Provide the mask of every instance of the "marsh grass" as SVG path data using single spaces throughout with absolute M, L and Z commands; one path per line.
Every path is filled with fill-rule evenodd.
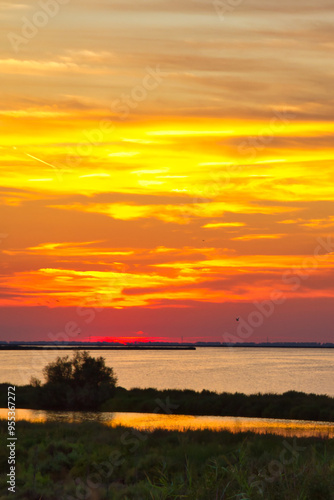
M 232 416 L 323 421 L 334 422 L 334 398 L 325 395 L 307 394 L 294 391 L 290 391 L 283 394 L 256 394 L 248 395 L 237 393 L 218 393 L 205 390 L 198 392 L 191 390 L 174 390 L 140 389 L 136 388 L 128 390 L 117 386 L 113 391 L 112 397 L 90 409 L 98 411 L 121 412 L 136 412 L 151 413 L 157 411 L 157 399 L 163 402 L 170 401 L 173 414 Z M 47 392 L 47 388 L 30 385 L 16 387 L 17 400 L 20 408 L 54 410 L 63 409 L 62 405 L 55 405 L 55 399 Z M 7 384 L 0 384 L 0 407 L 7 407 Z M 163 407 L 158 410 L 163 413 Z
M 316 438 L 285 439 L 274 435 L 232 434 L 226 431 L 190 431 L 182 432 L 159 430 L 150 433 L 135 431 L 122 427 L 111 428 L 92 422 L 76 424 L 62 423 L 31 423 L 20 420 L 17 431 L 17 492 L 9 496 L 15 500 L 90 500 L 161 500 L 166 499 L 211 500 L 334 500 L 334 444 L 332 440 Z M 7 471 L 6 422 L 1 420 L 0 471 L 0 500 L 7 500 L 6 475 Z M 288 455 L 289 460 L 278 466 L 285 441 L 289 443 L 290 449 L 299 451 Z M 112 456 L 118 457 L 117 465 L 107 471 Z M 95 475 L 95 487 L 88 487 L 89 479 Z

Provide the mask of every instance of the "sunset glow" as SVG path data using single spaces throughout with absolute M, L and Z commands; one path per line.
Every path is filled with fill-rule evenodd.
M 286 1 L 274 6 L 279 12 L 273 29 L 265 28 L 272 6 L 259 0 L 254 10 L 245 4 L 221 20 L 211 3 L 165 2 L 132 4 L 136 15 L 127 16 L 127 2 L 90 4 L 77 0 L 63 6 L 55 19 L 15 52 L 9 37 L 0 55 L 2 86 L 0 158 L 1 184 L 1 282 L 0 303 L 3 320 L 3 340 L 49 340 L 48 333 L 61 332 L 69 319 L 80 325 L 77 309 L 102 309 L 85 327 L 81 339 L 132 341 L 196 339 L 221 341 L 225 330 L 234 333 L 236 314 L 245 317 L 254 309 L 254 302 L 268 301 L 278 291 L 283 299 L 248 340 L 266 340 L 269 331 L 273 340 L 332 342 L 332 314 L 334 255 L 334 220 L 333 115 L 326 100 L 332 90 L 332 43 L 326 21 L 332 14 L 323 0 L 317 4 L 317 13 L 301 5 L 297 23 L 289 24 L 290 4 Z M 29 18 L 37 7 L 13 2 L 5 10 L 9 32 L 21 32 L 19 9 Z M 68 30 L 69 19 L 75 18 L 77 24 Z M 125 33 L 131 32 L 131 45 Z

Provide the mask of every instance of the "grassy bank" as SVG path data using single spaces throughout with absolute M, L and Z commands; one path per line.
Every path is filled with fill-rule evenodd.
M 106 402 L 100 407 L 105 411 L 126 411 L 153 412 L 157 407 L 158 400 L 164 403 L 170 402 L 171 413 L 180 414 L 255 417 L 314 420 L 334 421 L 334 398 L 290 391 L 282 395 L 272 394 L 260 394 L 252 395 L 224 393 L 220 394 L 208 391 L 197 392 L 190 390 L 172 390 L 158 391 L 154 389 L 138 389 L 126 390 L 122 388 L 117 388 L 114 398 Z
M 113 397 L 95 409 L 102 411 L 158 412 L 166 413 L 201 415 L 234 416 L 275 418 L 328 421 L 334 422 L 334 398 L 311 394 L 306 394 L 293 391 L 287 392 L 281 395 L 273 394 L 264 394 L 250 395 L 225 393 L 219 394 L 208 391 L 197 392 L 190 390 L 169 390 L 159 391 L 155 389 L 137 389 L 127 390 L 117 386 Z M 18 408 L 45 409 L 57 410 L 53 399 L 41 388 L 29 385 L 16 387 L 16 404 Z M 7 384 L 0 384 L 0 407 L 7 407 Z
M 144 500 L 182 499 L 196 500 L 247 499 L 252 500 L 275 499 L 308 500 L 334 500 L 334 441 L 313 438 L 285 439 L 275 436 L 206 431 L 189 431 L 184 433 L 158 430 L 152 433 L 141 432 L 123 428 L 109 428 L 96 423 L 73 424 L 37 423 L 20 422 L 17 431 L 16 493 L 9 496 L 14 499 L 27 500 L 75 500 L 85 499 Z M 0 471 L 0 500 L 5 500 L 7 491 L 6 478 L 7 469 L 6 422 L 1 420 Z

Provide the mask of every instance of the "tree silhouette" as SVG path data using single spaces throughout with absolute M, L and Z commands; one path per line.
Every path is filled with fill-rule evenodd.
M 95 409 L 103 402 L 112 397 L 117 383 L 117 378 L 114 373 L 113 368 L 106 366 L 104 357 L 95 358 L 90 356 L 87 351 L 75 353 L 71 359 L 69 356 L 59 357 L 55 361 L 50 363 L 44 368 L 43 373 L 47 382 L 42 387 L 42 400 L 50 407 L 57 409 Z

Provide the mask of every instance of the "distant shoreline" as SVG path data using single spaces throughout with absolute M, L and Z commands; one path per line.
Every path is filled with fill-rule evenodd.
M 108 346 L 86 345 L 86 344 L 81 346 L 75 345 L 55 345 L 51 346 L 45 345 L 46 346 L 36 345 L 19 345 L 0 346 L 0 351 L 13 350 L 75 350 L 183 350 L 196 350 L 196 347 L 190 346 L 128 346 Z
M 63 343 L 31 342 L 27 343 L 23 342 L 0 343 L 0 351 L 35 350 L 125 350 L 179 350 L 183 351 L 194 350 L 198 348 L 274 348 L 301 349 L 301 348 L 312 349 L 334 349 L 334 344 L 328 343 L 324 344 L 314 343 L 281 343 L 277 342 L 269 343 L 237 343 L 233 344 L 209 343 L 156 343 L 130 344 L 123 345 L 112 343 L 89 343 L 85 342 L 79 343 Z

